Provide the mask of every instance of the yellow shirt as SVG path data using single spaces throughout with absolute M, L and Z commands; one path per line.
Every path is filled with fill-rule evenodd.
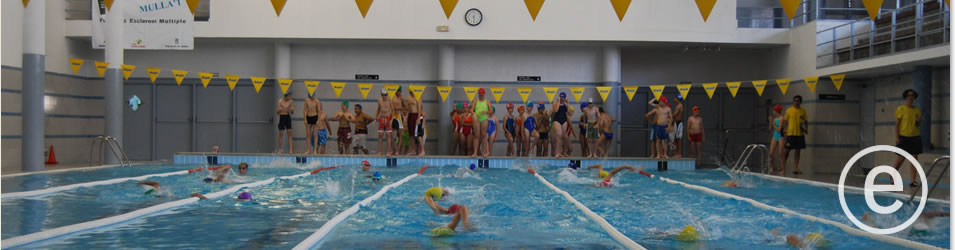
M 787 126 L 786 136 L 803 136 L 803 132 L 801 128 L 803 122 L 808 120 L 806 110 L 803 108 L 797 108 L 794 106 L 787 109 L 785 113 L 784 119 L 788 121 Z
M 915 124 L 922 119 L 920 111 L 917 107 L 909 107 L 905 105 L 900 105 L 897 109 L 895 113 L 895 117 L 901 120 L 899 124 L 899 136 L 909 137 L 920 136 L 920 132 L 918 126 Z

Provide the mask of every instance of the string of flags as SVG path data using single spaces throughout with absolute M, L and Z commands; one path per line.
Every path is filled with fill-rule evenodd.
M 560 87 L 514 87 L 524 103 L 527 103 L 535 88 L 540 88 L 549 100 L 554 100 L 555 95 L 560 91 Z M 488 89 L 496 102 L 500 102 L 501 98 L 511 88 L 505 87 L 489 87 Z M 336 97 L 340 97 L 348 84 L 347 82 L 332 81 L 328 83 L 332 88 Z M 574 98 L 576 102 L 580 102 L 583 95 L 589 87 L 566 87 Z M 699 84 L 711 100 L 720 83 L 714 82 Z M 595 89 L 603 101 L 607 100 L 615 87 L 611 86 L 596 86 Z M 436 90 L 441 98 L 442 102 L 446 102 L 454 87 L 450 86 L 435 86 Z M 226 74 L 224 76 L 230 91 L 233 91 L 242 77 L 238 75 Z M 354 83 L 365 100 L 375 84 L 369 83 Z M 770 80 L 754 80 L 749 82 L 761 97 L 765 88 Z M 215 75 L 208 72 L 196 72 L 204 89 L 207 87 Z M 784 96 L 792 81 L 790 78 L 773 79 Z M 659 99 L 667 87 L 675 87 L 666 85 L 650 85 L 649 88 L 655 99 Z M 834 74 L 828 76 L 838 91 L 841 91 L 842 84 L 845 79 L 845 74 Z M 723 82 L 734 98 L 742 85 L 743 81 Z M 248 76 L 257 94 L 266 81 L 265 77 Z M 287 92 L 293 83 L 293 79 L 279 78 L 275 80 L 281 89 L 283 94 Z M 427 85 L 418 85 L 412 84 L 407 87 L 420 100 L 426 89 Z M 473 101 L 480 87 L 471 86 L 460 87 L 465 93 L 469 101 Z M 146 67 L 147 74 L 151 82 L 155 83 L 162 70 L 161 68 L 151 67 Z M 172 73 L 177 85 L 181 85 L 189 71 L 172 69 Z M 680 94 L 686 98 L 695 84 L 688 83 L 675 85 Z M 812 76 L 802 79 L 814 94 L 820 76 Z M 632 101 L 640 86 L 622 86 L 621 88 L 628 97 L 628 101 Z M 74 74 L 78 73 L 86 60 L 70 58 L 69 63 Z M 310 80 L 303 81 L 309 95 L 313 95 L 321 82 Z M 137 67 L 133 65 L 122 64 L 121 68 L 124 79 L 128 80 Z M 93 61 L 99 77 L 103 77 L 109 63 L 100 61 Z M 381 84 L 391 98 L 401 86 L 397 84 Z

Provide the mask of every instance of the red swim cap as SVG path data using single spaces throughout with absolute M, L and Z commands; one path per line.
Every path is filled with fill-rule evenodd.
M 783 108 L 781 105 L 777 104 L 773 107 L 773 110 L 778 113 L 781 112 L 782 112 Z
M 483 95 L 486 93 L 484 89 L 482 88 L 481 87 L 478 91 L 478 94 Z

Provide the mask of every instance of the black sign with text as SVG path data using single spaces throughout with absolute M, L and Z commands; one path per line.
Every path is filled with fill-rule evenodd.
M 368 74 L 356 74 L 355 76 L 355 80 L 379 80 L 379 75 L 375 74 L 374 75 Z
M 517 81 L 541 81 L 541 77 L 539 76 L 517 76 Z

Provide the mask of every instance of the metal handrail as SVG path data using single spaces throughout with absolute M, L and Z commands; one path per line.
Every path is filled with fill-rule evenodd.
M 113 154 L 113 156 L 120 160 L 120 166 L 131 166 L 131 162 L 129 161 L 128 156 L 126 152 L 114 137 L 106 136 L 99 136 L 91 142 L 90 149 L 90 166 L 93 166 L 97 155 L 99 155 L 99 165 L 103 165 L 105 161 L 105 156 L 103 155 L 107 146 Z M 98 147 L 95 146 L 99 143 L 99 151 L 94 154 L 94 150 Z
M 761 163 L 762 161 L 764 165 L 769 159 L 769 150 L 765 145 L 761 144 L 749 144 L 744 150 L 737 161 L 734 164 L 733 168 L 731 168 L 731 172 L 738 173 L 743 170 L 745 162 L 751 157 L 753 152 L 760 149 L 763 154 L 760 154 L 761 158 Z M 761 166 L 762 172 L 767 173 L 765 166 Z
M 899 12 L 903 10 L 907 9 L 911 7 L 914 7 L 920 4 L 924 4 L 928 2 L 942 2 L 942 0 L 929 0 L 925 1 L 922 1 L 911 4 L 894 9 L 888 10 L 881 9 L 880 12 L 877 16 L 883 15 L 887 13 Z M 870 17 L 867 17 L 862 19 L 847 23 L 839 25 L 826 29 L 817 32 L 817 34 L 826 32 L 842 27 L 849 25 L 851 23 L 865 21 L 867 20 L 872 21 Z
M 940 181 L 945 175 L 950 165 L 950 156 L 942 156 L 936 158 L 929 169 L 924 175 L 928 176 L 932 173 L 934 169 L 938 164 L 940 162 L 944 161 L 946 163 L 940 175 L 936 179 L 932 185 L 926 197 L 929 197 L 935 189 Z M 913 201 L 915 196 L 921 189 L 924 184 L 918 186 L 915 190 L 910 197 L 909 202 Z

